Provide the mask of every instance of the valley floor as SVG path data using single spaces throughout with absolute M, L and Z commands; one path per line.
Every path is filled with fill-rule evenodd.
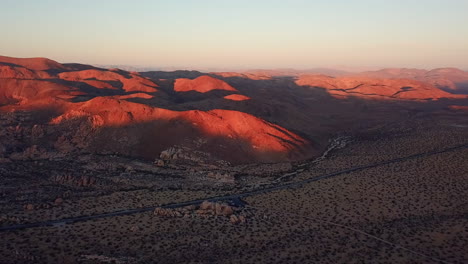
M 444 116 L 430 115 L 347 135 L 350 140 L 345 148 L 332 150 L 324 160 L 292 163 L 240 165 L 227 167 L 213 167 L 174 165 L 157 166 L 145 161 L 110 155 L 81 154 L 77 156 L 30 160 L 2 161 L 0 165 L 0 228 L 17 225 L 106 213 L 120 210 L 153 207 L 180 202 L 197 200 L 267 188 L 272 190 L 241 197 L 247 205 L 237 209 L 246 221 L 233 223 L 227 216 L 191 214 L 186 217 L 154 215 L 152 211 L 56 225 L 1 231 L 0 252 L 0 263 L 464 263 L 468 262 L 468 147 L 450 148 L 468 144 L 468 120 L 459 116 Z M 314 181 L 307 180 L 351 168 L 364 167 L 371 164 L 380 164 Z M 275 186 L 305 181 L 301 184 L 275 189 Z M 396 161 L 395 159 L 409 156 L 413 157 Z M 429 155 L 414 156 L 422 153 L 433 153 Z M 396 162 L 382 164 L 391 159 Z

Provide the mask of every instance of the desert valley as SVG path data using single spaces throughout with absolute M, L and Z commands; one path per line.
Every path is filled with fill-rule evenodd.
M 256 70 L 233 72 L 165 71 L 131 72 L 76 63 L 61 63 L 45 58 L 17 58 L 0 56 L 0 263 L 468 263 L 468 72 L 453 68 L 426 70 L 396 68 L 362 72 L 311 70 Z

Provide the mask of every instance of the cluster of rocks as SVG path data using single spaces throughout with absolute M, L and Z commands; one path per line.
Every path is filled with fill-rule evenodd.
M 193 212 L 193 211 L 186 207 L 176 208 L 175 209 L 169 208 L 159 208 L 161 207 L 154 209 L 154 215 L 165 217 L 191 217 Z
M 201 203 L 196 213 L 200 215 L 202 214 L 206 215 L 227 216 L 233 215 L 234 213 L 234 208 L 228 205 L 227 204 L 214 202 L 204 201 L 205 202 Z
M 207 153 L 193 150 L 187 147 L 175 146 L 161 152 L 160 157 L 154 161 L 154 164 L 159 167 L 171 168 L 180 170 L 180 169 L 188 171 L 191 178 L 198 178 L 203 181 L 222 185 L 227 184 L 231 185 L 235 183 L 234 173 L 229 171 L 231 167 L 228 162 L 221 160 L 215 159 Z
M 156 159 L 154 163 L 156 166 L 160 167 L 164 167 L 166 164 L 164 160 L 160 159 Z
M 207 177 L 216 181 L 220 183 L 234 184 L 235 182 L 235 178 L 232 174 L 228 173 L 213 172 L 209 172 L 207 175 Z
M 38 145 L 33 145 L 20 152 L 15 152 L 10 154 L 9 158 L 13 160 L 28 160 L 45 159 L 49 159 L 50 157 L 48 151 L 43 148 L 36 146 Z
M 174 147 L 172 147 L 168 149 L 161 152 L 159 158 L 162 160 L 168 161 L 170 160 L 174 160 L 179 158 L 178 154 L 182 151 L 181 150 Z
M 7 151 L 0 151 L 1 152 L 7 152 L 3 155 L 13 160 L 41 160 L 45 159 L 50 160 L 63 158 L 66 154 L 84 149 L 88 152 L 91 147 L 94 147 L 92 139 L 96 134 L 91 125 L 81 119 L 64 122 L 60 124 L 37 124 L 38 120 L 29 112 L 21 112 L 9 112 L 9 116 L 5 117 L 3 112 L 0 123 L 5 129 L 0 130 L 0 143 L 7 147 Z
M 25 220 L 21 218 L 16 216 L 1 215 L 0 218 L 0 225 L 4 225 L 8 224 L 9 225 L 14 224 L 18 224 L 24 221 Z
M 237 214 L 238 208 L 223 203 L 204 201 L 198 206 L 193 205 L 177 208 L 163 208 L 159 207 L 154 210 L 154 215 L 165 217 L 201 217 L 220 216 L 229 217 L 231 223 L 235 224 L 240 223 L 244 223 L 246 220 L 245 216 Z
M 174 146 L 161 152 L 159 158 L 154 161 L 157 166 L 164 166 L 170 163 L 189 163 L 201 165 L 208 165 L 212 164 L 218 167 L 225 167 L 230 165 L 229 162 L 213 158 L 210 154 L 202 151 L 195 150 L 191 148 L 184 146 Z
M 180 160 L 189 161 L 195 163 L 203 163 L 210 157 L 203 157 L 207 155 L 206 154 L 202 152 L 198 151 L 194 151 L 186 147 L 172 147 L 166 150 L 165 150 L 160 153 L 159 159 L 166 162 Z
M 64 203 L 64 199 L 60 197 L 54 200 L 54 202 L 50 203 L 32 204 L 33 203 L 25 204 L 23 207 L 24 209 L 29 211 L 37 209 L 49 209 L 53 207 L 60 206 Z
M 87 175 L 76 177 L 69 174 L 65 175 L 57 175 L 52 177 L 52 181 L 59 184 L 68 184 L 75 185 L 79 187 L 88 187 L 92 186 L 96 184 L 96 178 L 89 176 L 85 176 Z
M 53 205 L 49 203 L 34 204 L 30 203 L 29 204 L 25 204 L 23 207 L 25 210 L 30 211 L 38 209 L 48 209 L 53 207 Z
M 234 224 L 244 223 L 246 220 L 244 216 L 242 215 L 234 215 L 234 214 L 230 216 L 230 222 Z

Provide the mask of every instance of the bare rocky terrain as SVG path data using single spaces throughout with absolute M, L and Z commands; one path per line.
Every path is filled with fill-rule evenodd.
M 421 79 L 415 80 L 356 76 L 335 78 L 315 75 L 270 76 L 265 73 L 236 73 L 160 72 L 131 73 L 115 69 L 111 70 L 76 64 L 62 64 L 44 59 L 18 59 L 5 57 L 0 60 L 0 248 L 0 263 L 468 263 L 468 124 L 467 97 L 461 92 L 453 92 Z

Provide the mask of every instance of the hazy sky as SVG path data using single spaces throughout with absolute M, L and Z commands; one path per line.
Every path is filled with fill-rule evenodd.
M 0 0 L 0 55 L 20 57 L 47 57 L 63 62 L 78 62 L 96 64 L 112 64 L 154 66 L 174 66 L 184 68 L 211 67 L 234 68 L 300 68 L 327 67 L 342 65 L 352 67 L 409 67 L 430 68 L 450 66 L 468 69 L 468 0 L 264 0 L 164 0 L 82 0 L 78 1 L 52 0 Z

